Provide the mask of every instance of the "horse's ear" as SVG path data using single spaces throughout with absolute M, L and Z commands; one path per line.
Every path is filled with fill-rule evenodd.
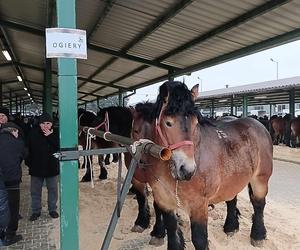
M 191 92 L 193 100 L 196 101 L 194 100 L 198 97 L 199 85 L 200 84 L 196 84 L 196 85 L 192 87 Z

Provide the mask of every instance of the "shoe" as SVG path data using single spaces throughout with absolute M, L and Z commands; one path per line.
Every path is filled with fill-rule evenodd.
M 59 214 L 55 211 L 51 211 L 50 213 L 49 211 L 49 215 L 53 218 L 58 218 L 59 216 Z
M 2 242 L 4 246 L 9 246 L 16 243 L 21 240 L 23 240 L 23 239 L 22 235 L 6 235 L 5 239 Z
M 38 219 L 39 218 L 41 214 L 39 213 L 34 213 L 30 216 L 29 220 L 32 221 L 34 221 Z

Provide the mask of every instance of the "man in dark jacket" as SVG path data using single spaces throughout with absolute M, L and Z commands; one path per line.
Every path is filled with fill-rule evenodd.
M 25 148 L 23 140 L 18 138 L 18 133 L 20 129 L 17 125 L 11 122 L 6 122 L 8 123 L 3 124 L 0 135 L 0 170 L 3 177 L 4 184 L 8 194 L 8 202 L 10 213 L 10 218 L 9 223 L 6 229 L 5 234 L 4 245 L 8 246 L 22 239 L 22 235 L 17 235 L 16 232 L 18 228 L 19 213 L 20 193 L 20 185 L 22 173 L 21 168 L 21 161 L 25 158 L 26 154 Z
M 51 116 L 46 112 L 39 117 L 39 126 L 32 129 L 28 137 L 28 141 L 27 145 L 29 150 L 29 156 L 26 162 L 29 168 L 29 173 L 31 176 L 31 187 L 32 209 L 32 214 L 29 220 L 34 221 L 41 215 L 41 199 L 43 182 L 46 182 L 48 193 L 48 207 L 49 215 L 53 218 L 58 218 L 59 216 L 57 212 L 58 188 L 58 181 L 59 167 L 58 160 L 53 155 L 53 153 L 57 152 L 59 148 L 59 141 L 57 133 L 52 128 L 53 124 Z

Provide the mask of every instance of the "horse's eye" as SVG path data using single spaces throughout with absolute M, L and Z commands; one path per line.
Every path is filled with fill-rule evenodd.
M 138 134 L 140 132 L 138 130 L 134 130 L 134 133 Z
M 167 127 L 172 127 L 172 123 L 170 121 L 166 121 L 165 124 Z

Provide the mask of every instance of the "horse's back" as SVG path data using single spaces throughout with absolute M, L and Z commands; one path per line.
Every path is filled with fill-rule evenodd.
M 200 147 L 199 168 L 206 169 L 205 175 L 213 175 L 214 178 L 208 186 L 206 192 L 210 194 L 210 202 L 215 203 L 232 198 L 238 193 L 252 180 L 258 176 L 264 176 L 267 181 L 272 173 L 272 160 L 273 148 L 272 141 L 268 132 L 264 126 L 258 121 L 252 118 L 239 118 L 231 121 L 215 123 L 215 127 L 211 127 L 202 132 L 201 137 L 204 141 Z M 199 173 L 200 176 L 204 173 Z M 208 159 L 208 154 L 210 155 Z

